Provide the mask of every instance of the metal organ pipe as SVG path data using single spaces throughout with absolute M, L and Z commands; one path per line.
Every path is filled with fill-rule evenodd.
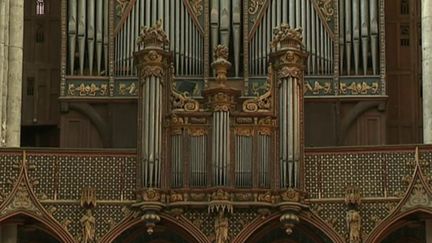
M 351 52 L 352 44 L 352 26 L 351 15 L 352 17 L 351 2 L 353 0 L 345 0 L 345 42 L 347 61 L 346 59 L 347 67 L 347 74 L 350 75 L 351 67 L 351 56 L 352 50 Z
M 378 67 L 377 63 L 378 57 L 378 28 L 378 0 L 370 0 L 370 12 L 369 10 L 370 16 L 370 24 L 371 44 L 371 48 L 372 64 L 373 74 L 376 75 Z
M 95 0 L 87 0 L 87 42 L 88 50 L 89 70 L 91 76 L 93 72 L 94 51 L 95 41 Z
M 353 34 L 354 54 L 354 62 L 355 68 L 354 66 L 355 74 L 359 74 L 359 62 L 360 42 L 360 16 L 360 11 L 359 0 L 353 0 L 353 27 Z
M 96 0 L 96 42 L 97 70 L 98 75 L 102 74 L 101 73 L 102 58 L 103 40 L 103 21 L 104 17 L 103 10 L 103 1 L 101 0 Z
M 233 0 L 232 2 L 233 16 L 232 24 L 233 28 L 233 38 L 234 46 L 233 44 L 234 54 L 234 60 L 235 76 L 237 77 L 239 76 L 240 56 L 240 51 L 241 41 L 240 37 L 241 25 L 241 1 L 239 0 Z
M 79 54 L 80 74 L 83 75 L 84 69 L 84 63 L 85 47 L 86 29 L 85 31 L 86 23 L 86 7 L 85 0 L 79 0 L 78 3 L 78 40 Z
M 70 74 L 73 75 L 74 73 L 74 67 L 75 53 L 77 34 L 77 8 L 76 10 L 77 4 L 77 0 L 69 0 L 68 3 L 68 31 L 69 51 L 69 60 Z

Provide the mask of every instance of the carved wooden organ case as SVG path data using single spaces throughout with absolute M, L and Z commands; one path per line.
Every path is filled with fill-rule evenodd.
M 141 171 L 140 187 L 202 188 L 212 186 L 232 186 L 240 188 L 302 188 L 301 168 L 303 136 L 302 103 L 304 97 L 320 97 L 385 96 L 384 43 L 384 0 L 206 0 L 86 0 L 62 0 L 62 66 L 61 95 L 64 100 L 87 99 L 111 100 L 122 99 L 137 99 L 156 106 L 139 106 L 139 128 L 138 151 L 145 143 L 149 150 L 140 152 L 145 165 Z M 166 39 L 156 53 L 160 59 L 161 73 L 151 75 L 140 73 L 136 67 L 152 60 L 139 60 L 135 54 L 145 49 L 140 38 L 143 26 L 155 26 L 166 34 Z M 271 45 L 281 28 L 302 31 L 297 53 L 282 55 Z M 218 73 L 218 57 L 231 64 L 224 75 Z M 285 66 L 295 64 L 301 73 L 294 74 L 281 71 Z M 144 88 L 146 76 L 160 79 L 157 83 Z M 220 44 L 227 48 L 221 53 L 214 53 L 221 50 Z M 148 124 L 141 119 L 150 119 Z

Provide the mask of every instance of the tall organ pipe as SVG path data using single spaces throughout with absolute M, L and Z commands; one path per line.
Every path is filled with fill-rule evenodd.
M 75 51 L 76 47 L 77 31 L 77 0 L 69 0 L 68 3 L 68 31 L 69 51 L 69 58 L 70 74 L 73 75 L 74 73 L 74 69 Z

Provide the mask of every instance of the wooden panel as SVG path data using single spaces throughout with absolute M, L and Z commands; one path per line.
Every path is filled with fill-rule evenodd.
M 421 101 L 420 97 L 421 87 L 421 83 L 419 80 L 421 70 L 421 63 L 419 58 L 421 49 L 419 45 L 420 36 L 418 29 L 420 21 L 420 1 L 414 0 L 403 0 L 403 5 L 401 0 L 386 0 L 386 65 L 387 76 L 386 80 L 387 84 L 388 104 L 387 123 L 386 127 L 389 132 L 387 134 L 387 141 L 391 144 L 414 143 L 421 142 Z
M 71 111 L 61 117 L 60 147 L 75 148 L 102 148 L 102 141 L 95 126 L 85 117 L 79 113 L 75 111 Z
M 309 147 L 324 146 L 336 146 L 336 126 L 335 103 L 324 103 L 306 102 L 305 105 L 305 145 Z

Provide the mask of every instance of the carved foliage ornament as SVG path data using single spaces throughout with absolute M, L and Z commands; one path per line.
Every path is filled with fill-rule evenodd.
M 426 192 L 425 187 L 424 189 L 423 185 L 419 179 L 418 178 L 415 185 L 414 183 L 413 189 L 410 196 L 406 203 L 403 207 L 402 210 L 406 210 L 412 208 L 420 206 L 425 207 L 431 207 L 432 205 L 432 201 L 431 199 Z
M 302 33 L 302 29 L 300 28 L 291 28 L 288 24 L 284 23 L 281 24 L 281 25 L 273 29 L 273 38 L 271 44 L 272 48 L 277 48 L 279 44 L 281 48 L 282 47 L 286 47 L 291 46 L 298 47 L 302 47 L 302 42 L 303 38 Z
M 330 21 L 332 18 L 335 12 L 335 10 L 333 4 L 333 0 L 319 0 L 318 3 L 320 9 L 327 21 Z
M 189 97 L 189 93 L 187 92 L 181 93 L 175 89 L 173 84 L 172 93 L 172 106 L 174 111 L 179 111 L 194 112 L 199 110 L 199 102 Z
M 273 73 L 272 64 L 270 64 L 268 70 L 268 76 L 266 82 L 266 92 L 260 96 L 259 96 L 255 98 L 246 100 L 243 104 L 243 111 L 246 112 L 267 112 L 271 110 L 272 106 L 271 97 L 272 97 L 272 93 Z
M 220 92 L 218 93 L 212 97 L 212 101 L 213 109 L 215 112 L 219 111 L 224 112 L 228 112 L 233 105 L 232 98 L 232 96 L 222 92 Z
M 142 67 L 138 68 L 139 72 L 139 77 L 143 79 L 153 76 L 161 78 L 163 77 L 165 73 L 162 66 L 163 66 L 163 58 L 161 54 L 156 51 L 152 50 L 146 53 L 144 53 L 142 57 L 141 55 L 142 61 L 139 65 Z
M 165 32 L 162 28 L 162 20 L 158 20 L 154 25 L 150 27 L 146 26 L 142 27 L 140 35 L 137 40 L 137 44 L 145 48 L 149 47 L 162 48 L 169 44 L 169 41 L 167 36 Z

